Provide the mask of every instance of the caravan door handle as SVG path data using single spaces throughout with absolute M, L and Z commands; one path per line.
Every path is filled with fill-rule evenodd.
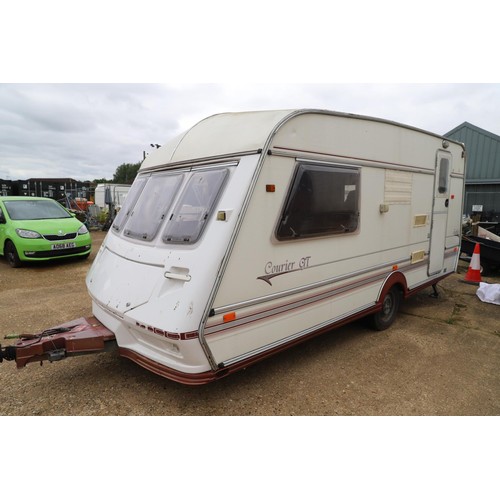
M 448 208 L 449 204 L 449 199 L 446 199 L 445 203 L 445 207 Z

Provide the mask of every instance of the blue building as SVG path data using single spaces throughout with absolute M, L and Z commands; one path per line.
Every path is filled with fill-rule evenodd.
M 467 154 L 464 213 L 469 215 L 481 213 L 481 220 L 500 221 L 500 136 L 494 134 L 465 121 L 444 136 L 465 144 Z

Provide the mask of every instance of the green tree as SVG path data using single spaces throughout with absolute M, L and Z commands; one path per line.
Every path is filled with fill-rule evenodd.
M 118 167 L 117 168 L 113 177 L 113 183 L 126 184 L 131 184 L 134 180 L 140 167 L 141 162 L 134 164 L 126 163 L 128 164 L 123 164 Z

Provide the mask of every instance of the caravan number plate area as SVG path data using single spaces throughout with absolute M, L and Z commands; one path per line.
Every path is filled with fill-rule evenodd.
M 75 242 L 70 242 L 68 243 L 59 243 L 51 245 L 51 249 L 54 250 L 59 250 L 77 247 Z

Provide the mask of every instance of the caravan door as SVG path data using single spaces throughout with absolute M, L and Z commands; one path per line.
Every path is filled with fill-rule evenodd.
M 444 259 L 446 235 L 446 231 L 448 215 L 449 195 L 452 157 L 449 152 L 438 150 L 436 160 L 436 167 L 434 183 L 434 195 L 431 225 L 428 276 L 437 274 L 442 271 L 444 264 Z

